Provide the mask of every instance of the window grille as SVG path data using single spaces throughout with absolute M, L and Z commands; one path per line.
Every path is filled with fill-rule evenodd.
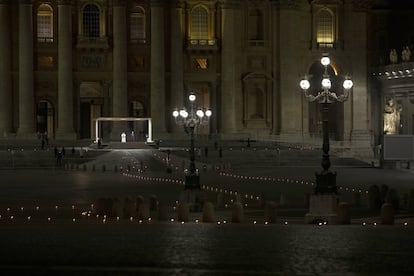
M 53 12 L 52 8 L 48 5 L 44 4 L 41 4 L 38 9 L 37 14 L 37 38 L 39 42 L 53 42 Z
M 143 10 L 139 7 L 137 7 L 134 12 L 131 13 L 130 18 L 130 40 L 133 42 L 140 42 L 145 43 L 146 36 L 145 27 L 145 14 Z
M 202 7 L 195 7 L 191 14 L 191 38 L 194 39 L 208 39 L 208 13 L 206 9 Z
M 327 10 L 321 10 L 318 15 L 317 30 L 317 42 L 322 44 L 333 43 L 334 41 L 334 24 L 333 15 Z
M 100 36 L 100 16 L 99 9 L 96 5 L 92 4 L 89 4 L 84 7 L 83 12 L 83 33 L 84 37 L 95 38 L 99 38 Z

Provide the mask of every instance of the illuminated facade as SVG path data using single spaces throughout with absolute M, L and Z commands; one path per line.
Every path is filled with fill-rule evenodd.
M 329 53 L 332 61 L 331 74 L 339 77 L 333 83 L 343 83 L 339 76 L 349 74 L 355 83 L 349 102 L 333 104 L 330 113 L 330 135 L 334 145 L 369 148 L 373 141 L 371 102 L 369 95 L 369 80 L 368 31 L 373 1 L 329 0 L 208 0 L 150 0 L 76 0 L 39 1 L 24 0 L 14 1 L 0 0 L 0 131 L 6 136 L 16 135 L 21 138 L 35 137 L 36 132 L 47 132 L 52 139 L 91 139 L 95 136 L 94 117 L 151 117 L 153 122 L 154 139 L 178 137 L 183 133 L 173 122 L 171 111 L 185 105 L 186 96 L 190 91 L 196 93 L 198 106 L 211 108 L 214 115 L 208 125 L 198 129 L 198 134 L 241 139 L 250 138 L 320 144 L 321 133 L 321 113 L 317 103 L 309 103 L 305 101 L 297 83 L 305 73 L 313 76 L 312 81 L 318 82 L 322 71 L 319 60 L 323 53 Z M 104 139 L 117 138 L 125 130 L 145 134 L 145 125 L 105 125 L 102 135 Z M 333 91 L 342 92 L 340 86 L 333 86 Z

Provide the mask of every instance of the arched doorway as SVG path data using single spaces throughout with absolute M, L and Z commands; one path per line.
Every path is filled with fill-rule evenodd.
M 329 106 L 329 116 L 328 127 L 330 139 L 335 140 L 343 140 L 344 115 L 343 114 L 343 103 L 335 101 Z M 317 101 L 313 102 L 309 102 L 309 135 L 316 137 L 322 137 L 323 133 L 322 126 L 322 105 Z M 324 72 L 324 66 L 319 61 L 314 63 L 313 63 L 309 71 L 311 85 L 309 90 L 310 94 L 314 95 L 322 89 L 321 84 Z M 331 79 L 332 85 L 331 91 L 341 94 L 343 89 L 341 85 L 343 81 L 337 76 L 337 72 L 330 64 L 327 69 Z
M 54 136 L 54 110 L 53 106 L 49 101 L 45 100 L 41 100 L 37 103 L 36 114 L 36 129 L 37 133 L 42 134 L 47 134 L 48 138 L 53 138 Z

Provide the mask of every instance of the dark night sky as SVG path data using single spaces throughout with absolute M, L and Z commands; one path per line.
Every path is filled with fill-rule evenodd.
M 374 6 L 376 8 L 383 8 L 396 10 L 405 9 L 414 9 L 414 1 L 412 0 L 376 0 Z

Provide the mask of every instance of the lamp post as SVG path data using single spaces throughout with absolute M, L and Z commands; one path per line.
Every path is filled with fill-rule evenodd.
M 174 110 L 172 114 L 175 120 L 178 125 L 183 125 L 186 133 L 190 135 L 190 148 L 189 152 L 190 156 L 190 165 L 185 174 L 185 189 L 200 189 L 199 173 L 195 165 L 194 135 L 194 129 L 200 125 L 208 123 L 212 113 L 210 109 L 202 110 L 204 109 L 197 109 L 196 111 L 195 105 L 196 97 L 194 94 L 190 94 L 188 98 L 190 104 L 190 108 L 188 112 L 184 107 L 180 110 Z
M 322 91 L 317 92 L 316 95 L 309 93 L 310 83 L 307 78 L 300 80 L 300 86 L 303 91 L 306 98 L 309 102 L 318 101 L 322 106 L 323 134 L 323 154 L 321 164 L 323 169 L 320 173 L 316 173 L 316 181 L 315 194 L 337 194 L 336 177 L 336 172 L 329 171 L 331 165 L 329 155 L 329 129 L 328 131 L 329 108 L 330 104 L 335 101 L 342 102 L 346 101 L 349 97 L 349 93 L 353 85 L 353 81 L 346 77 L 343 83 L 344 93 L 338 96 L 335 92 L 331 91 L 331 83 L 330 76 L 328 73 L 328 67 L 330 63 L 330 58 L 325 54 L 321 59 L 321 63 L 324 67 L 324 71 L 323 78 L 321 83 Z

